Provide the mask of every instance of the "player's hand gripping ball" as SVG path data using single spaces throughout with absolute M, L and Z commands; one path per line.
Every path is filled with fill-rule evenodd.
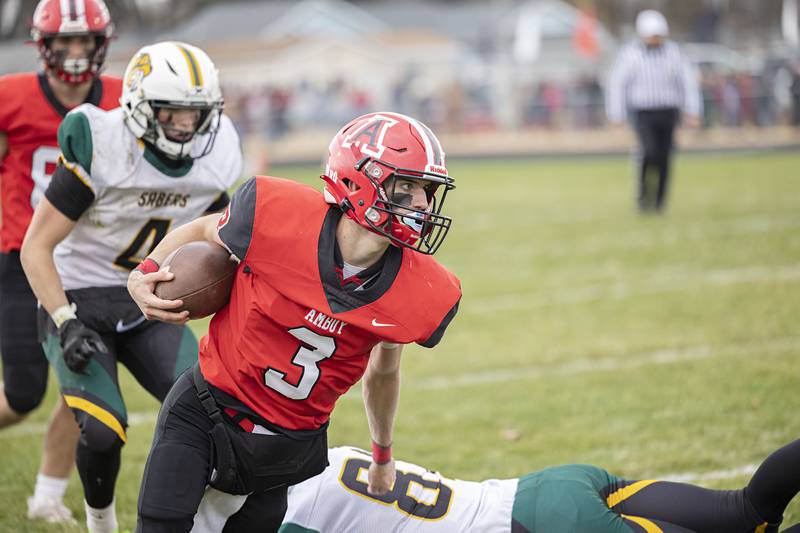
M 189 310 L 189 319 L 201 318 L 215 313 L 228 302 L 238 263 L 233 259 L 228 251 L 220 245 L 205 241 L 189 242 L 168 255 L 161 268 L 168 266 L 175 277 L 171 280 L 158 283 L 153 291 L 157 297 L 168 300 L 183 300 L 183 306 L 175 311 Z

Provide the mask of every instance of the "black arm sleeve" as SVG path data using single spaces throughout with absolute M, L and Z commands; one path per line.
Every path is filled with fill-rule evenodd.
M 222 211 L 228 206 L 230 202 L 230 198 L 227 192 L 222 192 L 207 209 L 204 214 L 210 214 L 217 213 Z
M 63 164 L 59 164 L 56 169 L 49 185 L 45 192 L 45 196 L 56 209 L 73 221 L 77 221 L 80 217 L 94 202 L 95 196 L 92 190 L 74 173 Z
M 252 177 L 240 186 L 233 196 L 227 212 L 223 217 L 218 232 L 220 239 L 239 260 L 244 260 L 251 242 L 254 224 L 257 189 L 256 177 Z
M 460 303 L 460 297 L 459 299 L 445 316 L 440 324 L 427 340 L 426 340 L 419 345 L 429 348 L 431 348 L 438 344 L 443 336 L 446 329 L 456 314 Z

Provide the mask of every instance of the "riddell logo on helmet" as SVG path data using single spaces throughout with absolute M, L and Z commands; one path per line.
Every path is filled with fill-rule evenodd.
M 398 123 L 398 120 L 381 115 L 375 115 L 369 119 L 366 123 L 358 125 L 355 131 L 346 137 L 342 143 L 343 148 L 349 148 L 355 145 L 363 154 L 379 158 L 382 156 L 386 148 L 383 142 L 388 129 Z
M 432 165 L 428 164 L 430 165 L 426 165 L 425 171 L 431 173 L 439 174 L 444 175 L 448 175 L 448 171 L 447 170 L 444 166 L 436 165 Z

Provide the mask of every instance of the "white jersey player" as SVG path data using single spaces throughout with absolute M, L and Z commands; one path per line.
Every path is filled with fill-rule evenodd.
M 401 532 L 450 533 L 471 531 L 485 533 L 509 533 L 513 505 L 518 479 L 471 482 L 446 478 L 437 473 L 407 462 L 395 461 L 396 479 L 393 489 L 381 496 L 369 494 L 367 477 L 371 456 L 368 452 L 352 447 L 337 447 L 328 450 L 329 465 L 322 474 L 288 488 L 288 507 L 280 533 L 348 533 Z M 207 533 L 221 531 L 226 519 L 244 503 L 245 496 L 232 496 L 209 487 L 195 517 L 192 532 Z
M 518 479 L 473 482 L 446 478 L 437 473 L 407 462 L 396 461 L 397 477 L 393 490 L 378 497 L 367 492 L 367 473 L 371 459 L 370 454 L 356 448 L 340 447 L 329 450 L 329 466 L 322 474 L 289 489 L 288 506 L 281 532 L 402 532 L 451 533 L 471 531 L 486 533 L 509 532 L 513 505 Z
M 800 439 L 772 453 L 759 467 L 746 487 L 735 490 L 711 490 L 687 484 L 653 480 L 632 481 L 617 477 L 598 467 L 575 464 L 547 468 L 515 479 L 474 482 L 449 479 L 414 464 L 396 461 L 397 480 L 391 491 L 381 497 L 367 492 L 366 474 L 371 455 L 359 449 L 342 447 L 329 450 L 329 465 L 322 474 L 289 488 L 287 510 L 279 533 L 657 533 L 725 532 L 778 533 L 785 508 L 800 490 L 800 482 L 796 474 L 800 459 Z M 215 521 L 220 514 L 234 512 L 236 501 L 220 499 L 220 493 L 208 493 L 195 520 L 195 532 L 221 531 Z M 795 524 L 782 533 L 800 533 L 800 524 Z
M 176 160 L 177 165 L 169 166 L 170 160 L 159 159 L 155 152 L 142 148 L 142 143 L 124 123 L 125 112 L 122 107 L 108 112 L 88 104 L 75 108 L 64 120 L 59 136 L 62 146 L 81 146 L 86 155 L 64 152 L 64 165 L 74 173 L 94 195 L 92 203 L 77 221 L 74 228 L 55 250 L 55 261 L 63 286 L 67 290 L 90 287 L 125 286 L 128 275 L 167 232 L 204 214 L 210 207 L 223 208 L 227 189 L 241 176 L 241 159 L 238 136 L 229 118 L 221 114 L 214 147 L 205 157 Z
M 118 385 L 116 363 L 121 361 L 150 393 L 162 401 L 176 378 L 197 360 L 197 343 L 190 330 L 182 325 L 146 321 L 126 290 L 127 276 L 170 230 L 206 213 L 223 209 L 228 203 L 227 191 L 241 177 L 242 159 L 238 136 L 230 120 L 222 114 L 223 101 L 215 66 L 203 51 L 186 43 L 166 42 L 143 47 L 132 59 L 125 74 L 120 108 L 107 112 L 88 104 L 69 112 L 59 129 L 58 138 L 62 156 L 35 214 L 20 254 L 25 271 L 40 303 L 39 334 L 65 400 L 82 429 L 75 461 L 83 484 L 89 532 L 115 531 L 114 486 L 119 469 L 121 447 L 126 441 L 127 413 Z

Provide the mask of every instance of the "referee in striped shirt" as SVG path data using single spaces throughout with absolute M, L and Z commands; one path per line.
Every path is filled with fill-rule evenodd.
M 607 111 L 610 123 L 621 126 L 627 119 L 635 130 L 639 141 L 638 180 L 637 199 L 639 209 L 643 212 L 650 211 L 661 212 L 664 207 L 669 182 L 670 160 L 673 147 L 673 133 L 682 116 L 685 125 L 698 127 L 702 104 L 696 72 L 682 55 L 677 44 L 667 38 L 669 31 L 665 17 L 659 11 L 647 10 L 638 14 L 636 21 L 636 32 L 639 38 L 621 50 L 609 77 L 607 93 Z

